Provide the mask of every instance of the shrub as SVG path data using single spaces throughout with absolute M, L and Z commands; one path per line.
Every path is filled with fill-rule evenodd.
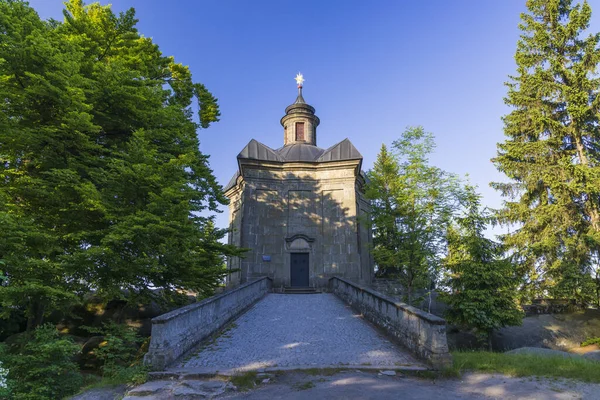
M 95 355 L 101 364 L 101 371 L 104 378 L 112 379 L 116 379 L 120 382 L 126 382 L 138 384 L 144 382 L 147 372 L 146 368 L 142 366 L 142 358 L 143 354 L 140 350 L 140 345 L 143 340 L 134 329 L 126 325 L 120 324 L 111 321 L 102 325 L 102 328 L 86 328 L 91 333 L 101 335 L 103 340 L 95 351 Z
M 23 335 L 10 346 L 5 346 L 2 356 L 3 367 L 9 371 L 6 377 L 6 388 L 12 395 L 11 399 L 20 400 L 49 400 L 60 399 L 77 392 L 82 383 L 82 378 L 74 359 L 79 350 L 79 346 L 75 344 L 69 339 L 61 336 L 52 324 L 47 324 Z
M 581 344 L 582 347 L 590 345 L 595 345 L 593 344 L 600 346 L 600 337 L 592 337 L 594 338 L 589 338 L 583 342 Z
M 10 393 L 8 387 L 7 381 L 8 377 L 8 369 L 4 368 L 3 364 L 0 361 L 0 399 L 4 399 L 9 397 Z M 2 351 L 3 347 L 1 348 L 0 349 L 0 354 L 1 356 L 4 352 Z

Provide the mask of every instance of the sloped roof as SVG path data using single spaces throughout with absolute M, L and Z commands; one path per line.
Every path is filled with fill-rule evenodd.
M 361 160 L 362 156 L 350 141 L 346 139 L 325 150 L 316 146 L 302 143 L 296 143 L 274 150 L 267 146 L 253 139 L 244 148 L 237 156 L 241 159 L 252 159 L 264 161 L 287 162 L 325 162 L 351 160 Z
M 238 179 L 240 175 L 239 169 L 230 180 L 223 190 L 225 192 L 232 188 L 236 185 Z
M 276 150 L 276 151 L 285 161 L 289 162 L 293 161 L 308 162 L 314 162 L 322 155 L 325 150 L 316 146 L 311 145 L 307 144 L 297 143 L 293 143 L 295 144 L 288 145 Z
M 253 139 L 252 139 L 237 156 L 238 158 L 247 159 L 253 159 L 267 161 L 271 161 L 284 162 L 285 160 L 281 157 L 273 150 L 267 146 Z
M 337 161 L 348 160 L 362 160 L 362 156 L 350 141 L 350 140 L 346 138 L 342 141 L 331 147 L 324 152 L 316 161 L 319 162 Z
M 267 146 L 253 139 L 244 148 L 238 155 L 238 159 L 251 159 L 264 161 L 285 162 L 309 162 L 316 163 L 340 161 L 351 160 L 362 160 L 362 156 L 350 141 L 349 139 L 345 139 L 326 150 L 312 145 L 300 143 L 296 143 L 274 150 Z M 225 187 L 224 192 L 234 187 L 240 174 L 239 169 Z

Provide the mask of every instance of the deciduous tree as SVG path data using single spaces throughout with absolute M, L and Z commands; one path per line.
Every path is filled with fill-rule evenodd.
M 391 152 L 383 145 L 372 170 L 368 172 L 367 196 L 372 202 L 372 211 L 374 232 L 373 251 L 374 258 L 379 270 L 378 275 L 397 278 L 406 290 L 406 300 L 412 304 L 415 289 L 429 288 L 436 279 L 440 258 L 443 253 L 445 229 L 460 198 L 460 185 L 457 177 L 429 164 L 428 158 L 434 147 L 433 135 L 424 131 L 422 127 L 413 127 L 407 129 L 398 140 L 394 141 Z
M 91 289 L 108 297 L 120 296 L 126 290 L 130 296 L 151 294 L 153 288 L 162 288 L 166 293 L 178 290 L 190 290 L 209 295 L 224 274 L 223 257 L 238 251 L 218 241 L 225 233 L 215 227 L 207 213 L 227 202 L 209 166 L 208 156 L 200 152 L 197 130 L 219 120 L 217 101 L 202 84 L 194 82 L 188 68 L 163 55 L 157 45 L 137 31 L 134 9 L 115 15 L 109 7 L 96 3 L 85 6 L 81 0 L 71 0 L 65 3 L 64 22 L 42 21 L 32 8 L 22 1 L 0 0 L 0 219 L 3 231 L 0 237 L 0 258 L 5 262 L 1 269 L 6 278 L 0 290 L 0 301 L 5 311 L 15 307 L 26 307 L 31 327 L 38 325 L 44 314 L 71 302 L 77 294 Z M 193 100 L 198 102 L 200 119 L 195 119 L 192 109 Z

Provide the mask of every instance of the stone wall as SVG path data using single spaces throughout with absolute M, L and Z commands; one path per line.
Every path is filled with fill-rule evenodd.
M 434 368 L 439 369 L 451 364 L 451 355 L 449 354 L 446 336 L 446 320 L 395 300 L 371 289 L 354 283 L 342 278 L 334 277 L 329 280 L 330 288 L 332 292 L 363 314 L 365 318 L 384 330 L 389 335 L 402 345 L 413 352 L 417 357 L 426 361 Z
M 443 318 L 445 313 L 448 308 L 447 304 L 439 300 L 439 294 L 436 289 L 431 290 L 423 289 L 417 289 L 413 291 L 413 306 L 414 306 L 429 313 Z M 376 291 L 380 293 L 393 298 L 400 302 L 404 302 L 406 290 L 397 279 L 387 278 L 374 278 L 369 286 Z
M 195 346 L 201 341 L 218 331 L 225 325 L 260 299 L 269 291 L 272 285 L 272 280 L 266 276 L 244 284 L 234 289 L 175 310 L 152 319 L 152 332 L 149 350 L 144 359 L 144 363 L 155 370 L 162 370 Z

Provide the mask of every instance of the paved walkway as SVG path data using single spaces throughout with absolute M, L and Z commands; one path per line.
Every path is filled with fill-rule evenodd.
M 209 368 L 214 370 L 237 369 L 243 370 L 271 367 L 357 365 L 388 366 L 424 366 L 405 351 L 390 342 L 334 295 L 327 294 L 292 295 L 286 294 L 269 294 L 239 318 L 213 342 L 206 345 L 197 354 L 173 367 L 173 369 L 204 369 Z

